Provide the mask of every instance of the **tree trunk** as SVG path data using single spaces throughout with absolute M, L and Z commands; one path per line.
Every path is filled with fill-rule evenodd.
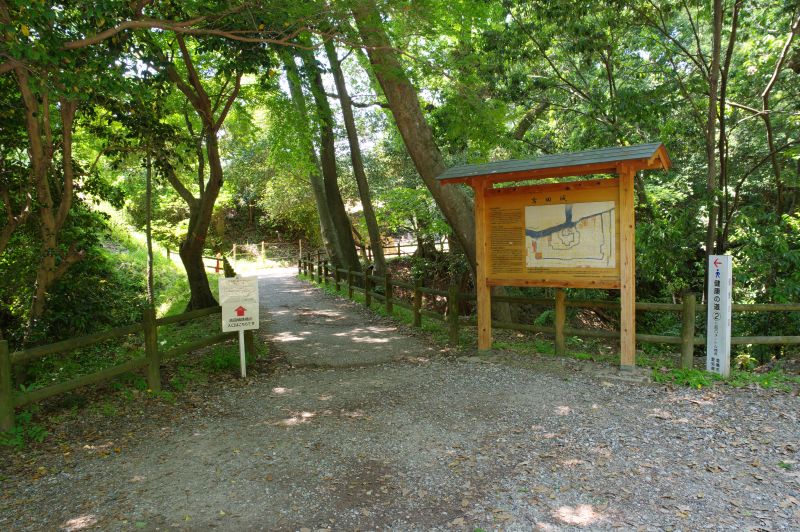
M 169 164 L 164 165 L 168 170 L 167 179 L 189 206 L 190 214 L 189 227 L 185 238 L 181 243 L 179 252 L 186 272 L 191 294 L 186 311 L 216 306 L 218 304 L 210 289 L 202 257 L 215 203 L 223 183 L 223 174 L 217 136 L 238 94 L 241 84 L 242 72 L 236 72 L 232 74 L 234 81 L 233 87 L 227 94 L 220 92 L 213 103 L 202 83 L 182 35 L 177 35 L 176 39 L 180 48 L 180 54 L 188 76 L 188 83 L 182 78 L 174 64 L 169 62 L 165 65 L 168 77 L 186 97 L 194 109 L 202 125 L 202 137 L 205 142 L 205 160 L 201 149 L 197 153 L 199 170 L 203 170 L 204 162 L 208 162 L 209 174 L 208 182 L 204 183 L 203 175 L 198 174 L 199 197 L 195 198 L 177 177 Z M 213 116 L 219 108 L 218 116 Z
M 419 174 L 430 191 L 453 231 L 467 258 L 474 273 L 476 265 L 475 232 L 472 201 L 462 189 L 452 185 L 443 187 L 435 180 L 445 169 L 442 156 L 433 138 L 432 131 L 426 120 L 419 103 L 416 91 L 409 80 L 383 27 L 377 8 L 372 0 L 362 0 L 352 10 L 360 36 L 367 49 L 371 64 L 386 97 L 402 138 Z
M 717 112 L 721 47 L 722 21 L 723 9 L 722 0 L 713 0 L 713 8 L 712 55 L 709 76 L 709 92 L 708 111 L 706 127 L 706 138 L 707 180 L 706 187 L 708 198 L 708 223 L 706 237 L 706 256 L 711 255 L 715 253 L 719 204 L 717 193 L 716 144 L 716 134 Z
M 326 95 L 320 71 L 313 53 L 306 50 L 300 50 L 300 54 L 303 61 L 304 67 L 317 108 L 319 120 L 320 159 L 325 191 L 325 198 L 332 221 L 338 247 L 339 261 L 336 266 L 358 271 L 361 269 L 351 230 L 351 224 L 343 202 L 338 184 L 338 173 L 336 159 L 333 115 Z
M 26 125 L 29 141 L 29 154 L 38 203 L 38 216 L 41 244 L 41 252 L 25 335 L 25 343 L 31 340 L 31 335 L 37 322 L 45 313 L 47 293 L 52 284 L 63 276 L 71 264 L 83 258 L 84 250 L 79 251 L 71 244 L 66 252 L 59 253 L 60 235 L 68 216 L 73 200 L 74 173 L 72 159 L 72 131 L 78 102 L 61 98 L 58 103 L 61 122 L 61 140 L 60 144 L 62 179 L 58 204 L 54 200 L 49 175 L 56 149 L 53 139 L 50 104 L 46 90 L 37 97 L 31 89 L 27 71 L 20 66 L 15 71 L 26 110 Z
M 319 162 L 311 139 L 310 128 L 306 128 L 303 135 L 306 140 L 305 147 L 311 163 L 312 170 L 309 174 L 309 179 L 319 218 L 322 241 L 328 255 L 334 262 L 339 263 L 338 247 L 332 221 L 325 197 L 325 188 L 319 168 Z M 294 57 L 287 49 L 282 49 L 281 54 L 286 72 L 292 100 L 299 117 L 303 124 L 307 126 L 310 121 L 297 67 L 294 61 Z
M 386 271 L 386 264 L 379 230 L 371 199 L 368 181 L 365 173 L 357 130 L 353 114 L 351 102 L 335 46 L 331 40 L 327 40 L 324 44 L 332 71 L 342 109 L 342 113 L 348 139 L 353 169 L 359 192 L 371 247 L 373 252 L 376 275 L 382 276 Z
M 149 150 L 146 159 L 146 196 L 145 200 L 146 204 L 145 208 L 146 212 L 146 237 L 147 259 L 146 278 L 147 288 L 147 303 L 150 308 L 154 308 L 154 289 L 153 266 L 152 227 L 152 165 L 151 156 Z

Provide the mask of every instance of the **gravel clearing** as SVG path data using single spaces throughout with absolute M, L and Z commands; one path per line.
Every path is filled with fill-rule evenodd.
M 176 420 L 157 414 L 141 414 L 141 429 L 130 424 L 125 447 L 106 453 L 62 453 L 50 448 L 27 467 L 4 460 L 0 523 L 1 530 L 103 529 L 108 530 L 206 529 L 239 530 L 395 529 L 400 530 L 569 530 L 573 529 L 678 530 L 800 530 L 800 440 L 797 419 L 800 400 L 796 395 L 757 389 L 733 389 L 723 386 L 700 390 L 605 380 L 600 367 L 590 363 L 533 358 L 522 364 L 443 353 L 425 337 L 367 313 L 353 303 L 335 299 L 296 280 L 291 269 L 275 269 L 261 277 L 262 333 L 283 360 L 276 373 L 256 373 L 245 382 L 228 381 L 182 407 Z

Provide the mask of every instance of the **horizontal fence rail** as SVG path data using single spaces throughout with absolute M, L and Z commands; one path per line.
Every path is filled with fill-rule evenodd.
M 104 382 L 124 373 L 146 367 L 148 388 L 155 392 L 161 391 L 160 365 L 163 361 L 182 355 L 200 348 L 221 343 L 236 337 L 236 332 L 219 333 L 161 351 L 158 345 L 158 328 L 221 313 L 221 307 L 217 306 L 156 319 L 154 309 L 145 309 L 142 322 L 63 341 L 9 353 L 8 342 L 0 339 L 0 430 L 13 429 L 15 409 L 52 397 L 83 386 Z M 49 355 L 62 354 L 109 340 L 143 332 L 143 347 L 144 355 L 96 372 L 34 390 L 15 393 L 13 387 L 13 365 L 26 363 Z M 245 332 L 245 346 L 253 346 L 253 331 L 249 330 Z
M 314 254 L 308 253 L 298 259 L 298 273 L 311 277 L 319 283 L 334 282 L 338 292 L 342 283 L 346 284 L 349 298 L 356 291 L 364 294 L 366 307 L 371 307 L 373 299 L 382 302 L 390 315 L 394 305 L 410 309 L 413 314 L 413 325 L 419 327 L 424 317 L 448 323 L 450 343 L 457 344 L 460 326 L 467 325 L 475 326 L 478 322 L 474 316 L 458 316 L 458 310 L 462 302 L 473 302 L 477 299 L 475 293 L 461 293 L 452 285 L 449 290 L 434 289 L 417 283 L 399 282 L 386 275 L 382 276 L 334 267 L 328 263 L 327 258 L 319 251 Z M 566 327 L 566 308 L 619 309 L 619 302 L 595 300 L 567 299 L 563 289 L 555 289 L 555 298 L 536 298 L 520 296 L 492 296 L 493 302 L 539 305 L 552 307 L 555 312 L 554 326 L 541 326 L 498 321 L 492 321 L 492 328 L 549 334 L 554 337 L 556 355 L 565 355 L 566 336 L 619 339 L 619 331 L 600 329 L 583 329 Z M 697 314 L 704 315 L 708 305 L 697 303 L 695 294 L 687 294 L 680 303 L 636 302 L 636 312 L 675 312 L 681 315 L 682 322 L 680 335 L 661 335 L 636 333 L 636 341 L 641 343 L 681 345 L 681 368 L 693 367 L 695 346 L 705 344 L 706 338 L 695 334 Z M 731 345 L 800 345 L 800 336 L 740 336 L 731 338 Z M 800 304 L 733 304 L 733 312 L 800 312 Z M 423 309 L 423 297 L 436 300 L 447 310 L 443 313 Z M 405 291 L 407 300 L 398 299 L 398 289 Z

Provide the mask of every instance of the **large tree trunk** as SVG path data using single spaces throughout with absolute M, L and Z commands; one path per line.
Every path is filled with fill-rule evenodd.
M 217 130 L 206 131 L 205 140 L 210 177 L 198 200 L 190 211 L 190 219 L 189 228 L 185 239 L 181 244 L 179 252 L 186 271 L 191 294 L 190 300 L 186 307 L 187 311 L 210 307 L 218 304 L 211 291 L 202 258 L 205 246 L 205 241 L 210 224 L 214 206 L 223 182 L 223 172 L 218 147 Z
M 472 201 L 463 190 L 455 186 L 442 186 L 435 180 L 445 169 L 442 156 L 433 138 L 432 131 L 423 114 L 416 91 L 409 80 L 383 27 L 377 8 L 372 0 L 362 0 L 352 10 L 363 43 L 366 47 L 375 74 L 384 92 L 401 135 L 418 172 L 450 225 L 474 272 L 476 267 L 475 230 Z
M 346 85 L 345 80 L 335 46 L 332 41 L 325 41 L 325 47 L 333 75 L 342 109 L 342 113 L 348 139 L 353 170 L 357 184 L 374 259 L 375 271 L 376 275 L 383 275 L 386 271 L 386 264 L 379 230 L 371 199 L 369 186 L 363 163 L 358 135 L 349 94 Z
M 164 164 L 169 182 L 186 202 L 190 210 L 190 219 L 188 231 L 179 251 L 186 273 L 191 293 L 187 311 L 210 307 L 218 304 L 210 289 L 202 257 L 215 203 L 223 183 L 223 174 L 217 136 L 240 90 L 242 72 L 232 73 L 234 85 L 226 95 L 223 91 L 217 95 L 214 104 L 202 83 L 182 35 L 177 35 L 177 40 L 188 78 L 188 84 L 181 76 L 173 63 L 166 63 L 167 76 L 185 96 L 195 111 L 202 125 L 202 138 L 205 142 L 205 161 L 202 150 L 198 151 L 198 177 L 199 197 L 195 197 L 177 177 L 169 164 Z M 206 161 L 210 172 L 208 181 L 204 182 L 203 168 Z
M 322 241 L 328 255 L 335 263 L 339 263 L 338 246 L 332 220 L 325 197 L 325 189 L 322 176 L 319 170 L 319 162 L 311 138 L 310 130 L 306 129 L 303 136 L 307 140 L 304 147 L 308 154 L 312 169 L 309 174 L 309 179 L 319 218 Z M 294 61 L 294 56 L 283 47 L 281 54 L 286 72 L 291 97 L 302 124 L 307 125 L 310 121 L 297 67 Z
M 325 197 L 336 234 L 339 259 L 336 266 L 360 271 L 360 263 L 351 230 L 351 224 L 343 202 L 338 184 L 338 171 L 336 161 L 333 115 L 326 95 L 320 71 L 313 53 L 302 49 L 300 53 L 304 67 L 317 108 L 319 120 L 320 159 L 325 191 Z
M 721 0 L 714 0 L 712 14 L 713 20 L 712 43 L 712 53 L 709 76 L 709 92 L 708 111 L 706 127 L 706 137 L 707 181 L 706 185 L 709 205 L 708 222 L 706 237 L 706 256 L 714 254 L 717 237 L 717 229 L 719 206 L 719 201 L 717 195 L 716 140 L 717 113 L 720 65 L 722 24 L 723 5 Z

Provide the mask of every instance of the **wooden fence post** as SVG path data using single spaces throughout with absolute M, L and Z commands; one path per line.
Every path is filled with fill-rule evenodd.
M 450 284 L 448 292 L 448 311 L 449 333 L 449 341 L 452 346 L 457 346 L 459 338 L 459 323 L 458 319 L 459 313 L 458 290 L 458 286 L 454 284 Z
M 397 253 L 398 257 L 400 257 L 402 256 L 401 245 L 399 241 L 397 243 Z
M 262 261 L 265 260 L 265 243 L 262 239 L 261 244 L 261 257 Z
M 327 259 L 323 262 L 323 278 L 325 285 L 329 285 L 329 265 Z
M 334 283 L 335 289 L 337 293 L 338 294 L 340 290 L 340 281 L 341 281 L 339 268 L 334 266 Z
M 168 247 L 166 247 L 166 255 L 167 259 L 170 259 L 170 248 Z
M 681 360 L 680 365 L 682 369 L 692 369 L 694 360 L 694 344 L 696 309 L 696 297 L 694 293 L 686 293 L 683 298 L 682 305 L 682 323 Z
M 160 358 L 158 350 L 157 329 L 155 314 L 154 309 L 149 307 L 144 310 L 143 318 L 144 336 L 144 344 L 146 356 L 148 361 L 147 370 L 147 374 L 148 388 L 154 392 L 161 392 L 160 362 Z
M 14 415 L 12 373 L 8 344 L 7 340 L 0 340 L 0 431 L 6 431 L 12 429 L 14 424 Z
M 353 273 L 351 268 L 348 268 L 347 275 L 348 294 L 348 298 L 352 300 L 353 298 Z
M 384 276 L 384 285 L 385 305 L 386 311 L 390 316 L 393 311 L 393 287 L 391 283 L 391 276 L 387 271 Z
M 422 282 L 420 279 L 416 279 L 414 284 L 413 303 L 413 327 L 421 327 L 422 322 L 421 317 L 422 295 L 421 286 L 422 288 Z
M 256 353 L 255 348 L 255 339 L 254 330 L 250 329 L 244 331 L 245 354 L 250 356 L 252 360 L 255 360 Z
M 365 301 L 365 305 L 368 309 L 371 305 L 371 301 L 372 295 L 371 291 L 372 285 L 372 281 L 369 268 L 364 271 L 364 279 Z
M 554 318 L 555 338 L 555 354 L 558 356 L 565 356 L 566 351 L 565 342 L 565 337 L 564 333 L 566 318 L 566 294 L 564 288 L 556 288 L 555 295 L 555 314 Z
M 317 261 L 316 265 L 317 275 L 317 282 L 320 283 L 322 282 L 322 266 L 321 251 L 317 251 Z

